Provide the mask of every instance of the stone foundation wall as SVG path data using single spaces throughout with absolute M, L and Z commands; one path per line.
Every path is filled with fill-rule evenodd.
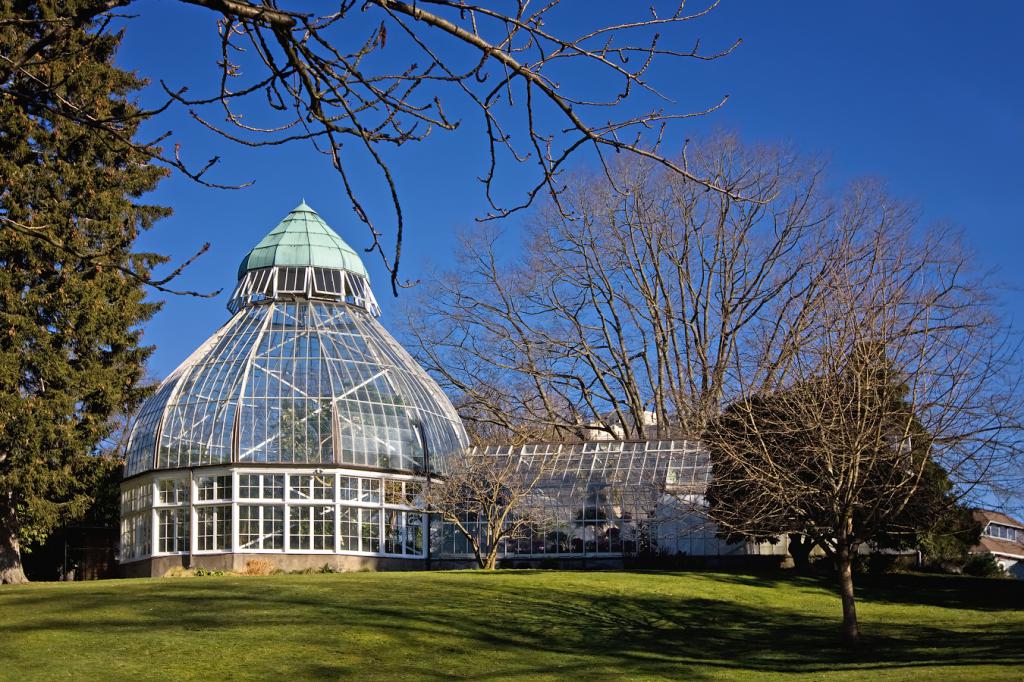
M 230 572 L 244 572 L 248 560 L 268 561 L 284 572 L 321 569 L 325 564 L 337 572 L 432 570 L 462 570 L 476 568 L 476 562 L 470 559 L 411 559 L 349 555 L 317 554 L 237 554 L 188 555 L 159 557 L 121 564 L 120 577 L 161 577 L 175 568 L 200 568 Z M 709 569 L 771 571 L 779 569 L 786 557 L 779 556 L 736 555 L 719 557 L 657 557 L 653 558 L 587 557 L 507 558 L 499 560 L 498 567 L 505 569 L 610 570 L 633 569 L 657 569 L 666 570 Z
M 119 572 L 122 577 L 130 578 L 143 577 L 162 577 L 169 571 L 179 568 L 218 570 L 229 572 L 241 572 L 245 570 L 247 562 L 257 560 L 271 562 L 279 569 L 287 572 L 321 568 L 326 565 L 337 572 L 411 570 L 426 570 L 426 560 L 345 555 L 303 554 L 257 554 L 235 553 L 236 554 L 186 555 L 158 557 L 122 564 Z

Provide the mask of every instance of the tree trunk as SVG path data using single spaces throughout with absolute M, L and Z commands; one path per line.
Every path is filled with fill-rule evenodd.
M 482 569 L 485 568 L 485 558 L 480 549 L 478 545 L 470 539 L 470 545 L 474 555 L 474 558 L 477 564 L 478 568 Z
M 801 573 L 805 573 L 809 571 L 810 567 L 809 554 L 817 543 L 810 538 L 806 538 L 800 534 L 793 533 L 789 535 L 789 551 L 794 563 L 794 570 Z
M 488 554 L 486 558 L 486 563 L 481 567 L 485 570 L 495 570 L 496 566 L 497 556 L 497 545 Z
M 28 582 L 22 568 L 17 519 L 13 508 L 4 503 L 0 508 L 0 584 L 15 584 Z
M 849 645 L 856 645 L 859 640 L 859 631 L 856 612 L 852 571 L 853 551 L 848 542 L 840 542 L 837 548 L 836 559 L 843 613 L 842 635 L 845 642 Z

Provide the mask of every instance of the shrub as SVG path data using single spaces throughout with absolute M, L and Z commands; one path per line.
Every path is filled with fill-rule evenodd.
M 868 558 L 867 565 L 868 572 L 872 574 L 886 574 L 896 572 L 898 556 L 880 552 L 872 552 Z
M 240 575 L 253 576 L 264 576 L 273 575 L 280 572 L 273 562 L 263 559 L 255 559 L 247 561 L 244 569 Z
M 214 576 L 224 576 L 225 572 L 222 570 L 211 569 L 201 568 L 202 567 L 195 569 L 194 575 L 199 577 Z
M 997 561 L 994 555 L 987 552 L 982 554 L 975 554 L 970 556 L 964 565 L 963 570 L 963 574 L 980 577 L 1000 577 L 1004 575 L 1004 571 Z
M 191 577 L 195 575 L 194 570 L 184 567 L 178 566 L 167 570 L 162 577 L 168 578 Z

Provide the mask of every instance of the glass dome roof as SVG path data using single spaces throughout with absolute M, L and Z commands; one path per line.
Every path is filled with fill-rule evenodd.
M 318 463 L 412 472 L 445 471 L 445 456 L 468 444 L 461 421 L 444 393 L 364 306 L 340 300 L 315 300 L 300 292 L 278 297 L 275 290 L 264 299 L 243 299 L 232 318 L 165 379 L 141 409 L 131 433 L 126 462 L 126 477 L 151 470 L 233 463 Z M 296 262 L 270 270 L 295 271 Z M 318 262 L 318 273 L 332 266 Z M 308 280 L 312 283 L 314 266 L 310 263 Z M 322 220 L 307 207 L 302 211 Z
M 247 271 L 276 266 L 311 266 L 337 269 L 355 273 L 368 279 L 368 274 L 362 261 L 353 249 L 332 229 L 322 219 L 316 212 L 303 201 L 294 209 L 255 246 L 242 260 L 239 266 L 238 277 L 242 277 Z

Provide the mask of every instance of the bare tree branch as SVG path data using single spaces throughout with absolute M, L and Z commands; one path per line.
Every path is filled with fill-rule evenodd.
M 812 279 L 821 236 L 830 208 L 819 190 L 819 168 L 781 150 L 743 147 L 734 137 L 720 136 L 690 150 L 692 168 L 758 201 L 734 201 L 728 193 L 711 192 L 645 160 L 624 159 L 615 165 L 616 184 L 610 187 L 599 174 L 570 177 L 559 206 L 549 204 L 538 211 L 523 242 L 523 258 L 504 264 L 501 232 L 475 229 L 458 248 L 460 263 L 455 271 L 438 276 L 409 308 L 408 331 L 420 361 L 456 394 L 464 420 L 485 442 L 584 439 L 600 433 L 624 439 L 692 437 L 748 382 L 767 382 L 774 367 L 752 351 L 771 335 L 779 311 L 797 305 L 796 285 Z
M 180 0 L 216 13 L 220 54 L 216 92 L 195 96 L 190 93 L 205 80 L 172 86 L 161 81 L 165 102 L 141 115 L 156 116 L 172 103 L 187 107 L 192 119 L 233 143 L 253 148 L 306 141 L 331 160 L 349 204 L 370 232 L 368 251 L 377 253 L 390 273 L 393 292 L 397 294 L 406 220 L 401 202 L 402 186 L 389 151 L 423 140 L 436 131 L 476 135 L 487 162 L 480 178 L 491 210 L 482 219 L 506 217 L 547 195 L 557 207 L 563 187 L 559 178 L 569 159 L 585 148 L 591 149 L 607 172 L 609 151 L 628 153 L 648 160 L 673 174 L 736 199 L 751 199 L 659 151 L 669 125 L 716 110 L 726 100 L 688 112 L 678 110 L 656 84 L 654 65 L 664 60 L 714 60 L 732 53 L 740 41 L 715 52 L 701 52 L 700 41 L 684 37 L 683 30 L 715 8 L 717 1 L 688 14 L 684 2 L 668 2 L 668 11 L 621 5 L 610 19 L 573 32 L 564 16 L 573 11 L 558 0 L 537 6 L 518 2 L 505 7 L 459 1 L 343 0 L 330 11 L 311 5 L 309 11 L 241 0 Z M 130 5 L 132 0 L 98 0 L 73 16 L 38 24 L 39 39 L 21 55 L 0 55 L 0 83 L 9 84 L 14 76 L 33 78 L 70 26 L 107 31 L 116 8 Z M 219 157 L 194 165 L 177 145 L 166 156 L 156 147 L 158 141 L 136 147 L 198 183 L 212 187 L 247 186 L 210 179 Z M 368 160 L 390 196 L 391 216 L 372 216 L 363 197 L 372 185 L 362 165 Z M 96 120 L 78 103 L 56 100 L 56 112 L 120 140 L 117 122 Z M 521 200 L 504 201 L 500 195 L 516 189 L 504 181 L 504 169 L 519 165 L 532 169 Z M 446 112 L 457 109 L 459 100 L 480 115 L 481 130 L 477 134 Z M 409 55 L 406 68 L 393 67 L 395 50 Z M 644 110 L 643 96 L 657 100 L 656 108 Z M 16 91 L 4 84 L 3 96 L 16 96 Z M 691 49 L 679 48 L 684 38 Z

